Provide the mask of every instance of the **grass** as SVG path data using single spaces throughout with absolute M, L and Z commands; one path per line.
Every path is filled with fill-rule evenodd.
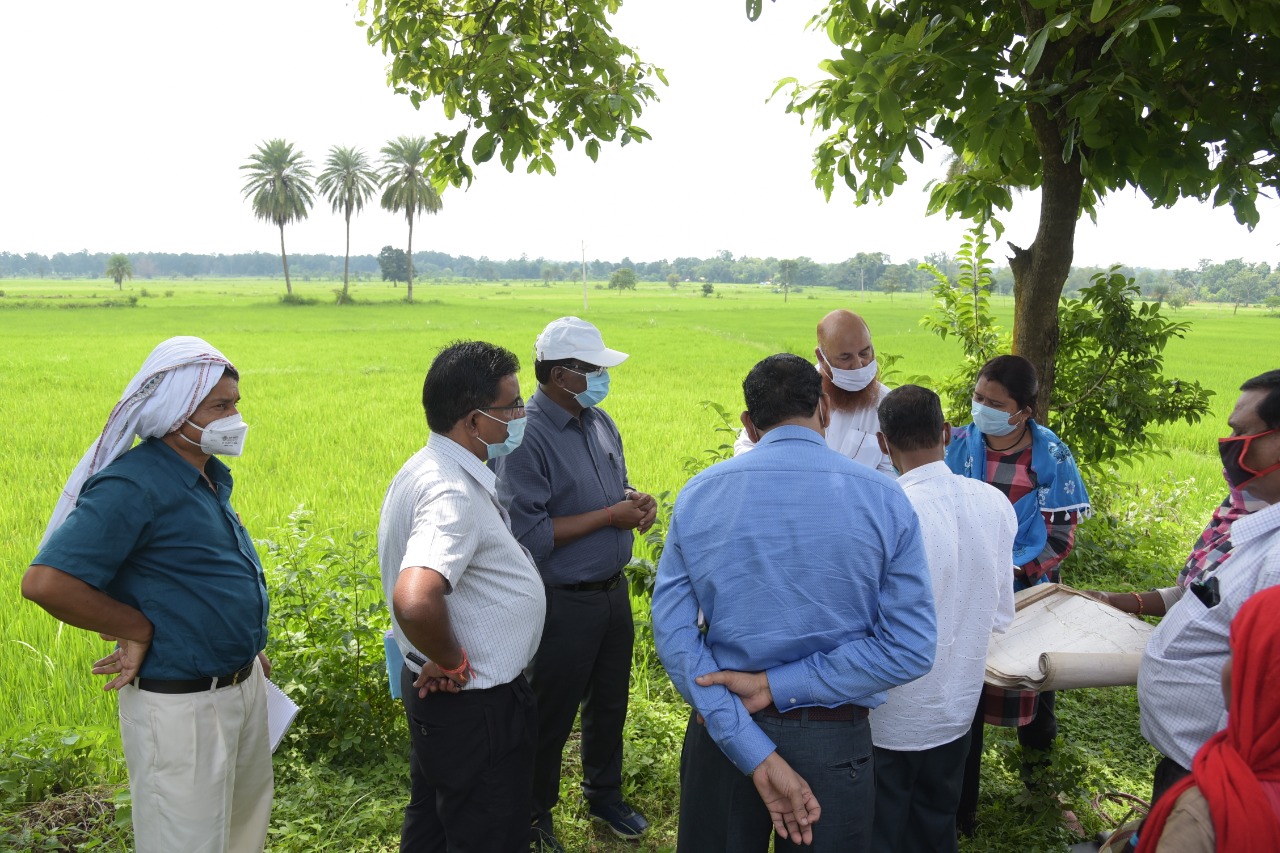
M 87 671 L 105 645 L 85 632 L 65 627 L 16 596 L 18 580 L 33 556 L 57 492 L 100 428 L 117 396 L 155 343 L 173 334 L 200 334 L 229 355 L 242 371 L 243 412 L 251 427 L 244 457 L 234 461 L 238 508 L 252 533 L 262 537 L 302 504 L 321 525 L 349 531 L 374 530 L 383 492 L 395 470 L 426 438 L 420 403 L 421 380 L 436 350 L 451 339 L 480 338 L 504 345 L 522 357 L 522 390 L 532 393 L 531 349 L 538 330 L 557 316 L 583 313 L 581 291 L 573 285 L 421 284 L 414 305 L 403 304 L 404 289 L 380 284 L 354 285 L 358 305 L 336 307 L 330 283 L 297 285 L 298 294 L 318 304 L 281 305 L 279 282 L 133 282 L 122 295 L 150 294 L 131 308 L 46 310 L 31 306 L 87 305 L 122 296 L 109 283 L 5 281 L 0 313 L 0 396 L 7 421 L 0 477 L 9 486 L 0 509 L 0 580 L 11 593 L 0 604 L 6 631 L 0 642 L 0 740 L 10 742 L 32 731 L 115 730 L 115 702 Z M 718 285 L 707 299 L 691 284 L 674 293 L 663 282 L 625 293 L 590 290 L 587 317 L 600 326 L 609 344 L 632 355 L 614 374 L 614 390 L 605 406 L 620 424 L 632 482 L 652 492 L 677 491 L 686 477 L 682 460 L 720 442 L 714 415 L 698 405 L 708 399 L 739 409 L 741 378 L 760 357 L 781 350 L 812 356 L 814 324 L 832 307 L 850 307 L 867 317 L 880 352 L 900 355 L 899 374 L 944 376 L 958 349 L 922 331 L 917 321 L 931 303 L 919 294 L 863 295 L 811 287 L 788 301 L 755 286 Z M 1166 372 L 1216 390 L 1213 415 L 1202 424 L 1164 429 L 1164 455 L 1142 458 L 1125 474 L 1134 484 L 1132 522 L 1145 531 L 1151 504 L 1169 516 L 1155 532 L 1183 554 L 1222 491 L 1214 438 L 1222 433 L 1240 381 L 1272 367 L 1280 319 L 1210 306 L 1185 308 L 1175 315 L 1194 324 L 1190 338 L 1169 345 Z M 359 767 L 306 766 L 281 754 L 272 849 L 393 849 L 406 782 L 402 757 Z M 657 851 L 674 844 L 678 760 L 685 713 L 652 654 L 639 642 L 625 771 L 630 793 L 655 822 L 654 834 L 637 848 Z M 1138 733 L 1133 690 L 1065 694 L 1060 715 L 1067 740 L 1067 787 L 1081 792 L 1073 804 L 1084 819 L 1083 793 L 1113 786 L 1143 795 L 1152 757 Z M 1004 731 L 989 735 L 979 836 L 965 850 L 1013 850 L 1066 840 L 1051 825 L 1029 820 L 1021 783 L 1000 761 L 1011 742 Z M 1066 570 L 1070 583 L 1120 589 L 1170 582 L 1181 564 L 1154 546 L 1131 571 L 1116 558 Z M 635 850 L 595 834 L 577 803 L 578 768 L 569 750 L 559 827 L 573 850 Z M 124 781 L 117 752 L 115 759 L 93 767 L 93 778 L 110 784 Z M 1012 303 L 996 298 L 996 311 L 1008 324 Z M 1182 484 L 1174 501 L 1157 500 L 1175 483 Z M 638 600 L 637 621 L 647 621 L 646 603 Z

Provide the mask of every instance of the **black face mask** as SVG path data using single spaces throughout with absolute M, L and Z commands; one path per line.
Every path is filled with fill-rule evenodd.
M 1247 453 L 1251 442 L 1255 439 L 1275 433 L 1280 430 L 1272 429 L 1260 433 L 1219 439 L 1219 449 L 1224 468 L 1224 477 L 1232 488 L 1241 489 L 1248 483 L 1260 477 L 1280 469 L 1280 461 L 1260 471 L 1245 466 L 1242 460 Z

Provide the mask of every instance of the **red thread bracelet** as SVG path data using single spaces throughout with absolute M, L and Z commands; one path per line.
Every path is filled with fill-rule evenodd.
M 607 526 L 613 527 L 613 523 L 611 507 L 605 505 L 604 509 L 607 514 Z
M 459 666 L 454 669 L 447 669 L 438 666 L 442 674 L 449 677 L 460 676 L 469 669 L 469 660 L 465 648 L 460 647 L 462 652 L 462 660 Z

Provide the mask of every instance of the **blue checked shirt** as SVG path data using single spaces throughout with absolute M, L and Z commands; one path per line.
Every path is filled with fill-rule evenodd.
M 710 735 L 740 771 L 750 772 L 776 748 L 735 697 L 721 686 L 698 687 L 694 677 L 722 669 L 766 672 L 777 710 L 788 711 L 810 706 L 881 705 L 889 688 L 914 680 L 930 670 L 935 655 L 936 631 L 933 591 L 917 515 L 900 487 L 892 480 L 829 449 L 819 433 L 801 426 L 780 426 L 766 433 L 752 452 L 717 464 L 696 476 L 684 487 L 673 513 L 653 595 L 653 625 L 659 657 L 680 694 L 704 717 Z M 708 625 L 704 635 L 698 628 L 699 609 Z

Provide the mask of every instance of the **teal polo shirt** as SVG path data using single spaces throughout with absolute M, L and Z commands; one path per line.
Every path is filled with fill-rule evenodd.
M 142 677 L 171 680 L 223 676 L 244 665 L 266 646 L 268 603 L 265 578 L 252 541 L 229 502 L 233 482 L 228 467 L 214 456 L 204 470 L 217 489 L 216 496 L 195 468 L 159 439 L 151 439 L 130 450 L 86 481 L 73 511 L 36 556 L 34 562 L 54 567 L 141 611 L 154 624 L 154 637 L 140 673 Z

